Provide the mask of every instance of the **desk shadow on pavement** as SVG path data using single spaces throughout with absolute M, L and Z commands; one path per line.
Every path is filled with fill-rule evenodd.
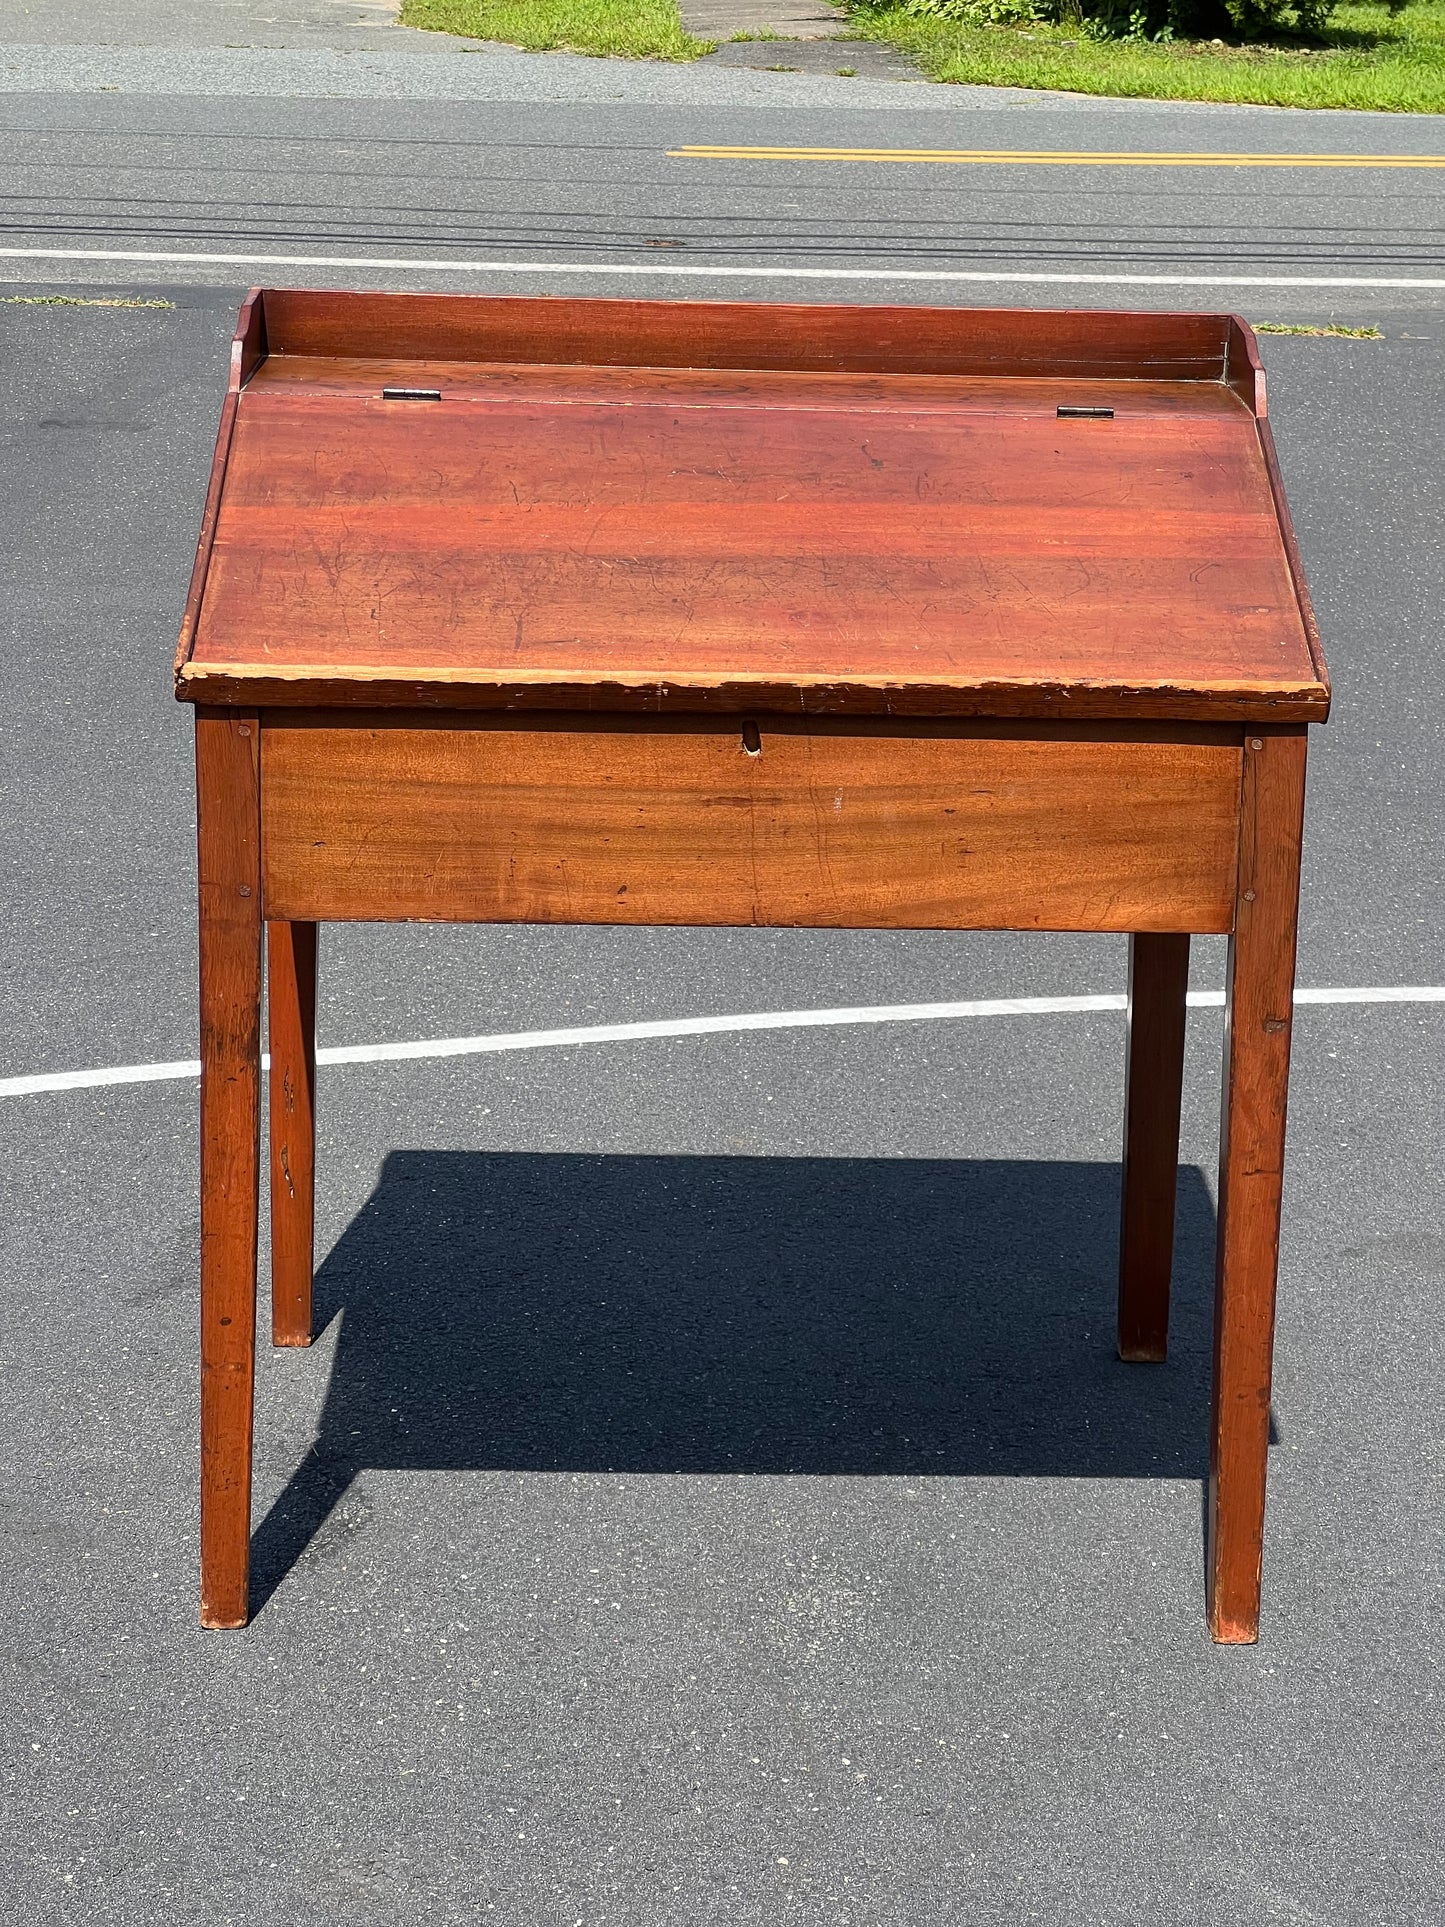
M 387 1156 L 376 1189 L 316 1276 L 316 1326 L 342 1320 L 317 1443 L 256 1532 L 252 1587 L 257 1610 L 298 1560 L 362 1470 L 464 1469 L 617 1472 L 1201 1478 L 1206 1475 L 1215 1213 L 1200 1171 L 1181 1168 L 1169 1364 L 1121 1364 L 1113 1347 L 1119 1177 L 1116 1164 L 1015 1161 L 555 1155 L 404 1151 Z

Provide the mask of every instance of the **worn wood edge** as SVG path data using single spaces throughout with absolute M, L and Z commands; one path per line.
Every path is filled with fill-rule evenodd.
M 1268 411 L 1266 376 L 1254 329 L 1238 315 L 1230 317 L 1226 353 L 1225 379 L 1252 407 L 1276 516 L 1312 662 L 1323 696 L 1325 715 L 1320 720 L 1327 719 L 1331 696 L 1330 678 L 1284 486 Z M 1235 379 L 1236 364 L 1242 357 L 1248 365 L 1248 382 Z
M 1258 420 L 1267 415 L 1267 393 L 1265 373 L 1255 331 L 1241 316 L 1229 315 L 1224 350 L 1223 382 L 1244 404 Z
M 222 408 L 195 556 L 182 619 L 174 665 L 177 680 L 181 676 L 193 650 L 212 552 L 241 389 L 267 355 L 263 291 L 252 288 L 241 308 L 231 348 L 228 386 Z
M 268 358 L 269 349 L 263 289 L 251 288 L 239 312 L 237 329 L 233 338 L 229 387 L 237 392 L 247 384 L 260 365 Z
M 232 385 L 224 398 L 194 562 L 181 624 L 174 666 L 177 699 L 203 702 L 212 700 L 233 701 L 246 699 L 237 697 L 215 698 L 202 694 L 191 697 L 182 694 L 181 680 L 186 671 L 194 644 L 213 547 L 224 481 L 237 413 L 238 385 Z M 239 363 L 239 346 L 239 342 L 233 344 L 233 384 Z
M 565 670 L 529 672 L 525 678 L 490 676 L 472 669 L 418 667 L 402 675 L 394 666 L 185 663 L 178 669 L 177 695 L 180 700 L 224 706 L 425 706 L 485 709 L 671 710 L 770 711 L 785 714 L 980 715 L 1258 722 L 1323 720 L 1328 708 L 1328 684 L 1286 681 L 1264 689 L 1233 683 L 1034 683 L 936 678 L 900 683 L 881 678 L 779 677 L 745 672 L 654 675 L 616 671 L 593 680 Z
M 1283 483 L 1277 451 L 1268 417 L 1262 414 L 1256 424 L 1277 520 L 1318 686 L 1322 690 L 1323 714 L 1317 720 L 1327 720 L 1331 701 L 1330 677 Z

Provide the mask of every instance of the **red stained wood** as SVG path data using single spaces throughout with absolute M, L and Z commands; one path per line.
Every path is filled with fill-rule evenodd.
M 266 295 L 269 351 L 241 393 L 198 628 L 179 685 L 192 699 L 282 702 L 323 675 L 362 701 L 445 702 L 629 708 L 774 707 L 809 713 L 1039 714 L 1062 702 L 1074 713 L 1230 719 L 1323 715 L 1329 692 L 1309 637 L 1257 423 L 1227 373 L 1228 317 L 1027 316 L 1010 361 L 1001 317 L 972 311 L 805 309 L 817 337 L 799 333 L 799 311 L 700 304 L 534 303 Z M 383 400 L 382 387 L 401 382 L 440 390 L 440 402 Z M 1059 405 L 1112 405 L 1114 420 L 1058 419 Z
M 545 727 L 498 721 L 443 725 L 383 712 L 334 716 L 268 712 L 263 731 L 263 868 L 267 915 L 285 917 L 841 927 L 1227 930 L 1232 919 L 1238 827 L 1240 750 L 1237 731 L 1092 727 L 763 721 L 749 733 L 688 720 L 549 718 Z
M 275 1346 L 302 1347 L 311 1344 L 314 1225 L 315 1105 L 315 1018 L 317 987 L 317 928 L 314 922 L 268 922 L 267 930 L 269 1042 L 271 1058 L 269 1084 L 272 1338 Z
M 706 368 L 793 369 L 936 374 L 1038 373 L 1215 382 L 1224 380 L 1229 317 L 1215 314 L 950 308 L 394 294 L 266 290 L 264 302 L 272 355 L 363 356 Z
M 1190 941 L 1188 935 L 1135 933 L 1130 942 L 1126 1103 L 1125 1107 L 1118 1316 L 1118 1351 L 1125 1360 L 1161 1361 L 1166 1357 L 1174 1232 Z
M 1261 730 L 1246 735 L 1236 928 L 1229 954 L 1221 1147 L 1209 1516 L 1208 1607 L 1212 1636 L 1223 1643 L 1252 1643 L 1258 1632 L 1275 1301 L 1286 1120 L 1306 755 L 1305 731 Z
M 265 362 L 270 352 L 267 326 L 266 297 L 261 289 L 252 289 L 241 307 L 236 334 L 233 339 L 229 386 L 232 391 L 237 391 L 246 385 Z
M 1276 445 L 1269 420 L 1262 415 L 1258 423 L 1259 436 L 1274 505 L 1308 648 L 1317 681 L 1328 690 L 1329 679 L 1323 648 L 1304 573 L 1303 566 L 1281 475 Z
M 468 361 L 425 358 L 277 355 L 259 364 L 252 379 L 256 392 L 278 390 L 297 400 L 346 395 L 374 403 L 389 386 L 437 391 L 449 399 L 544 401 L 552 405 L 664 402 L 680 408 L 751 409 L 784 406 L 790 409 L 846 409 L 851 412 L 1033 413 L 1053 421 L 1062 391 L 1071 405 L 1110 406 L 1131 414 L 1210 413 L 1237 415 L 1246 404 L 1234 388 L 1214 382 L 1111 377 L 1022 374 L 931 374 L 832 370 L 630 366 Z
M 1224 349 L 1224 383 L 1252 413 L 1261 418 L 1266 414 L 1266 397 L 1265 374 L 1254 331 L 1236 315 L 1228 318 Z
M 201 1136 L 201 1618 L 208 1627 L 240 1626 L 247 1618 L 258 1203 L 261 952 L 257 717 L 198 710 L 196 720 L 200 976 Z
M 202 1619 L 243 1625 L 247 1610 L 258 1165 L 260 917 L 271 915 L 274 1335 L 284 1344 L 310 1337 L 316 917 L 1131 929 L 1133 938 L 1119 1341 L 1126 1357 L 1164 1355 L 1189 931 L 1232 928 L 1210 1491 L 1209 1618 L 1217 1640 L 1253 1639 L 1257 1618 L 1304 762 L 1304 722 L 1327 714 L 1328 681 L 1281 486 L 1254 337 L 1231 317 L 264 293 L 243 310 L 178 660 L 178 694 L 197 703 L 202 1049 Z M 1111 407 L 1111 420 L 1060 420 L 1058 406 Z M 439 391 L 437 401 L 384 400 L 388 384 Z M 417 711 L 530 709 L 526 718 Z
M 192 652 L 206 582 L 236 416 L 238 392 L 265 357 L 265 325 L 261 291 L 253 290 L 243 305 L 232 347 L 228 388 L 223 404 L 204 506 L 198 544 L 182 620 L 175 667 L 179 678 Z

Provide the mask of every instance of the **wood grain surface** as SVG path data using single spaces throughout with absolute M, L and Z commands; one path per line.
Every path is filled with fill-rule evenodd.
M 197 711 L 196 720 L 199 915 L 201 1215 L 201 1618 L 207 1627 L 245 1625 L 248 1613 L 251 1452 L 259 1178 L 261 955 L 257 717 Z
M 271 355 L 361 356 L 702 368 L 797 369 L 936 374 L 1039 373 L 1217 382 L 1227 379 L 1228 315 L 1089 310 L 983 309 L 768 303 L 473 296 L 265 290 L 263 300 Z
M 685 408 L 764 408 L 966 412 L 978 414 L 1028 412 L 1053 420 L 1059 404 L 1119 408 L 1135 412 L 1237 415 L 1250 412 L 1240 395 L 1228 384 L 1135 378 L 1022 374 L 937 374 L 791 369 L 769 370 L 488 362 L 435 358 L 271 356 L 258 364 L 249 384 L 257 394 L 278 390 L 295 397 L 347 396 L 362 402 L 383 399 L 383 389 L 403 387 L 435 392 L 444 397 L 496 403 L 519 399 L 554 405 L 635 405 L 640 399 Z
M 312 1339 L 315 1161 L 315 1020 L 317 985 L 317 925 L 271 921 L 267 925 L 267 976 L 270 1058 L 269 1093 L 272 1343 L 284 1347 L 308 1347 Z
M 241 394 L 198 627 L 181 686 L 195 695 L 251 675 L 442 678 L 471 685 L 546 684 L 654 692 L 760 679 L 788 690 L 858 691 L 853 705 L 876 710 L 947 691 L 958 707 L 1006 712 L 1045 689 L 1099 695 L 1128 711 L 1132 691 L 1164 697 L 1201 717 L 1253 697 L 1258 714 L 1322 713 L 1325 693 L 1309 647 L 1254 420 L 1223 386 L 1181 384 L 1164 404 L 1115 384 L 994 383 L 973 399 L 951 378 L 949 402 L 879 399 L 880 379 L 865 377 L 866 399 L 796 393 L 797 376 L 753 373 L 746 396 L 721 402 L 713 375 L 669 371 L 661 399 L 647 370 L 613 371 L 595 388 L 566 370 L 562 400 L 552 370 L 510 369 L 494 394 L 446 391 L 436 404 L 257 380 Z M 1087 395 L 1112 401 L 1114 420 L 1058 419 L 1053 405 Z
M 1187 934 L 1136 934 L 1131 937 L 1128 991 L 1128 1030 L 1118 1308 L 1118 1352 L 1124 1360 L 1158 1362 L 1166 1358 L 1176 1202 L 1190 940 Z
M 904 714 L 1133 716 L 1226 720 L 1323 718 L 1329 689 L 1268 448 L 1260 439 L 1263 380 L 1250 331 L 1230 316 L 359 295 L 264 291 L 249 303 L 219 509 L 209 518 L 178 670 L 178 694 L 211 704 L 313 702 Z M 1060 419 L 1058 407 L 1111 407 L 1114 419 Z M 437 401 L 384 399 L 388 385 L 437 391 Z
M 1031 727 L 761 722 L 755 732 L 692 721 L 546 719 L 546 727 L 503 719 L 454 725 L 381 713 L 331 716 L 269 711 L 263 729 L 263 859 L 267 916 L 308 920 L 385 918 L 545 922 L 1226 931 L 1232 919 L 1240 772 L 1238 731 Z
M 180 677 L 193 649 L 227 469 L 240 390 L 265 360 L 264 308 L 260 290 L 252 290 L 242 307 L 232 345 L 228 386 L 223 403 L 203 509 L 198 544 L 182 619 L 175 666 L 176 676 Z
M 1189 932 L 1231 932 L 1210 1489 L 1209 1620 L 1216 1640 L 1251 1640 L 1257 1629 L 1306 723 L 1328 714 L 1328 680 L 1269 431 L 1263 370 L 1251 330 L 1232 317 L 255 292 L 242 313 L 177 666 L 177 692 L 198 708 L 202 1085 L 202 1615 L 208 1625 L 242 1625 L 247 1613 L 258 1164 L 261 917 L 271 918 L 274 1332 L 286 1344 L 310 1335 L 316 923 L 328 919 L 1051 929 L 1132 933 L 1131 1035 L 1120 1289 L 1120 1350 L 1164 1355 Z
M 1213 1638 L 1224 1643 L 1250 1643 L 1258 1636 L 1274 1322 L 1292 1017 L 1307 737 L 1303 728 L 1246 733 L 1239 859 L 1237 924 L 1229 949 L 1222 1104 L 1209 1512 L 1208 1611 Z
M 1223 381 L 1253 414 L 1262 418 L 1267 413 L 1265 375 L 1255 331 L 1237 316 L 1229 316 L 1227 323 L 1224 346 Z

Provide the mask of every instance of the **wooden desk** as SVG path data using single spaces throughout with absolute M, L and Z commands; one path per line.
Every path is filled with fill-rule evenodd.
M 262 293 L 243 308 L 177 667 L 177 695 L 197 706 L 202 1089 L 202 1620 L 229 1627 L 247 1620 L 258 1185 L 263 923 L 269 971 L 273 1341 L 311 1340 L 316 926 L 324 918 L 1117 931 L 1132 935 L 1119 1310 L 1120 1354 L 1161 1360 L 1167 1333 L 1189 932 L 1229 933 L 1207 1604 L 1216 1640 L 1256 1637 L 1307 726 L 1327 716 L 1329 688 L 1279 481 L 1253 335 L 1231 317 Z

